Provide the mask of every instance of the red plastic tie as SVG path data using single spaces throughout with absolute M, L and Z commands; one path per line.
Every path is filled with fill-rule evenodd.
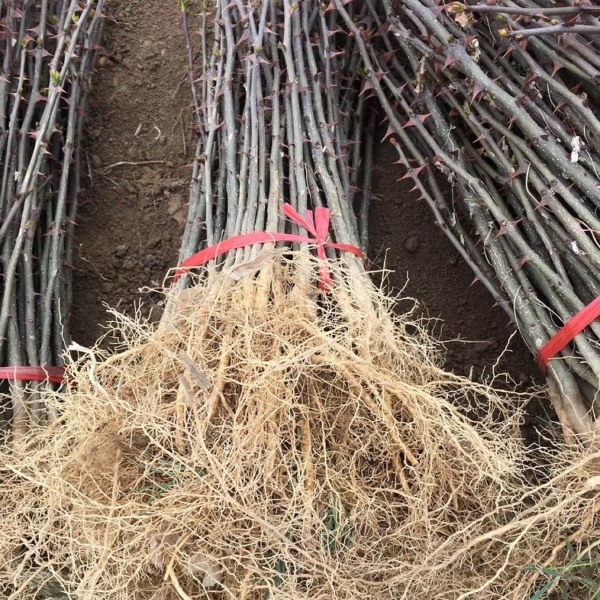
M 566 323 L 541 349 L 538 354 L 538 364 L 543 374 L 546 374 L 548 362 L 558 354 L 562 350 L 578 335 L 596 319 L 600 316 L 600 297 L 597 298 Z
M 15 366 L 0 368 L 0 379 L 16 381 L 48 381 L 52 383 L 62 384 L 65 380 L 65 367 L 51 367 L 31 366 L 27 367 L 21 366 Z
M 328 293 L 333 287 L 333 282 L 329 268 L 327 264 L 326 248 L 332 248 L 351 253 L 364 260 L 363 252 L 358 248 L 352 245 L 332 243 L 327 241 L 330 221 L 330 212 L 328 208 L 318 207 L 314 211 L 306 210 L 304 218 L 299 215 L 290 204 L 284 203 L 282 210 L 283 214 L 310 233 L 313 237 L 281 233 L 255 232 L 234 237 L 209 247 L 187 258 L 177 270 L 174 276 L 174 282 L 191 269 L 206 264 L 217 257 L 233 250 L 261 243 L 278 242 L 287 242 L 308 243 L 316 245 L 317 256 L 322 261 L 319 270 L 319 289 Z

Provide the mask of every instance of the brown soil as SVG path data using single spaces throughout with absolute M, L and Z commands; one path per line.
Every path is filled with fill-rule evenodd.
M 105 39 L 106 56 L 100 60 L 90 110 L 87 138 L 88 182 L 78 219 L 77 240 L 79 248 L 74 289 L 73 336 L 79 344 L 92 345 L 104 331 L 102 326 L 107 320 L 106 305 L 131 313 L 136 305 L 142 305 L 141 313 L 155 317 L 158 311 L 152 308 L 159 295 L 139 292 L 144 287 L 159 288 L 169 268 L 176 266 L 190 176 L 183 135 L 185 130 L 186 150 L 190 148 L 190 129 L 188 121 L 188 91 L 185 67 L 185 47 L 180 27 L 181 15 L 176 1 L 152 0 L 133 0 L 126 2 L 116 0 L 109 5 L 115 21 L 107 27 Z
M 492 297 L 479 281 L 474 281 L 474 275 L 436 223 L 433 215 L 426 203 L 415 193 L 410 191 L 413 185 L 409 180 L 399 180 L 405 173 L 401 166 L 392 164 L 397 160 L 396 150 L 389 144 L 384 143 L 378 148 L 375 159 L 374 189 L 375 197 L 370 218 L 370 257 L 377 264 L 383 264 L 392 271 L 389 275 L 389 283 L 397 290 L 403 290 L 402 296 L 416 299 L 426 315 L 438 320 L 431 323 L 436 336 L 447 343 L 447 368 L 468 375 L 472 369 L 475 376 L 490 372 L 498 360 L 496 372 L 507 372 L 520 384 L 540 383 L 537 367 L 531 354 L 517 333 L 506 312 L 494 305 Z M 400 307 L 411 308 L 414 302 L 407 300 L 402 302 Z
M 111 9 L 116 22 L 107 28 L 106 55 L 97 74 L 89 124 L 87 151 L 89 174 L 86 197 L 79 214 L 78 241 L 79 253 L 74 294 L 73 331 L 76 342 L 91 346 L 103 332 L 107 317 L 105 304 L 130 313 L 141 303 L 141 312 L 154 318 L 161 312 L 154 305 L 161 295 L 139 291 L 146 287 L 159 288 L 169 268 L 175 266 L 185 214 L 189 176 L 189 152 L 194 144 L 190 131 L 184 45 L 178 3 L 161 0 L 113 1 Z M 409 192 L 412 184 L 400 180 L 402 169 L 391 165 L 396 159 L 393 148 L 384 143 L 376 156 L 375 196 L 371 220 L 371 260 L 393 270 L 388 280 L 396 290 L 403 289 L 403 295 L 417 299 L 426 313 L 440 320 L 434 328 L 438 337 L 448 341 L 448 368 L 478 376 L 483 369 L 489 372 L 508 343 L 507 351 L 499 362 L 499 369 L 506 370 L 519 382 L 528 383 L 536 379 L 535 362 L 516 334 L 508 344 L 514 329 L 505 313 L 498 309 L 480 283 L 471 284 L 473 275 L 438 228 L 426 204 Z M 133 163 L 160 161 L 156 163 L 110 166 L 122 161 Z M 460 338 L 471 343 L 449 341 Z

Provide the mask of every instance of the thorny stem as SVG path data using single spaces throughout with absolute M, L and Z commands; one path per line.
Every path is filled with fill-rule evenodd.
M 459 10 L 463 10 L 483 14 L 487 13 L 534 16 L 567 16 L 583 14 L 595 14 L 600 15 L 600 7 L 584 5 L 569 7 L 548 7 L 530 8 L 515 6 L 507 7 L 498 5 L 482 4 L 469 5 L 457 3 L 455 4 L 460 4 Z
M 542 27 L 530 29 L 507 32 L 507 35 L 519 39 L 543 35 L 583 34 L 596 34 L 600 33 L 600 26 L 590 25 L 576 25 L 572 26 L 558 25 Z
M 201 125 L 201 113 L 200 104 L 194 79 L 194 55 L 193 48 L 190 36 L 188 21 L 188 9 L 187 4 L 181 4 L 182 22 L 182 27 L 184 34 L 186 45 L 188 65 L 187 75 L 190 86 L 195 119 L 198 123 L 199 135 L 204 136 L 204 131 Z

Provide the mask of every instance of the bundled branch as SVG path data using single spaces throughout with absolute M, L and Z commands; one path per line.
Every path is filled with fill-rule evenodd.
M 190 61 L 190 80 L 197 78 L 198 86 L 193 85 L 194 112 L 199 135 L 190 196 L 188 222 L 183 238 L 180 256 L 182 261 L 200 249 L 231 237 L 258 231 L 298 233 L 282 217 L 282 205 L 288 201 L 302 216 L 307 209 L 326 207 L 330 209 L 335 241 L 366 248 L 368 207 L 370 195 L 374 117 L 368 114 L 368 101 L 360 94 L 362 62 L 355 43 L 336 29 L 336 13 L 324 11 L 317 3 L 260 3 L 258 10 L 240 0 L 230 3 L 218 2 L 212 52 L 206 48 L 206 24 L 202 33 L 204 65 L 198 68 Z M 259 247 L 238 252 L 237 258 L 257 255 Z M 183 4 L 183 24 L 188 40 L 186 8 Z M 232 254 L 225 264 L 236 260 Z
M 368 75 L 367 81 L 389 119 L 389 138 L 417 189 L 431 206 L 438 223 L 493 296 L 512 318 L 532 352 L 536 355 L 567 321 L 599 296 L 600 232 L 600 98 L 597 87 L 600 76 L 599 37 L 577 27 L 578 22 L 596 30 L 600 24 L 596 8 L 588 4 L 559 6 L 552 2 L 502 0 L 491 5 L 423 0 L 385 1 L 381 4 L 366 0 L 362 21 L 349 13 L 341 0 L 334 1 L 350 34 L 354 36 Z M 548 366 L 548 383 L 554 407 L 567 431 L 587 435 L 595 426 L 600 373 L 600 325 L 594 323 Z
M 69 340 L 69 317 L 72 299 L 73 232 L 80 188 L 80 146 L 91 73 L 103 22 L 102 12 L 103 0 L 71 1 L 64 2 L 23 0 L 19 2 L 0 3 L 0 11 L 2 75 L 0 79 L 0 193 L 1 211 L 0 242 L 2 246 L 2 302 L 0 310 L 0 365 L 17 368 L 10 386 L 10 399 L 4 417 L 12 418 L 13 433 L 21 435 L 30 422 L 40 423 L 54 417 L 44 407 L 36 390 L 40 385 L 18 380 L 20 367 L 44 367 L 50 372 L 63 364 L 63 353 Z

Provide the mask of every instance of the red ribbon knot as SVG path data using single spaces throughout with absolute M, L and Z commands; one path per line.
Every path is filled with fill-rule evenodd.
M 319 269 L 319 289 L 325 292 L 331 291 L 333 287 L 333 280 L 327 263 L 326 248 L 332 248 L 342 251 L 351 253 L 364 260 L 363 252 L 357 246 L 328 242 L 330 215 L 330 209 L 318 206 L 314 211 L 307 210 L 304 217 L 300 216 L 289 203 L 285 203 L 282 208 L 283 214 L 291 220 L 306 230 L 313 237 L 291 234 L 263 232 L 255 232 L 234 237 L 209 247 L 187 258 L 176 271 L 173 281 L 175 282 L 191 269 L 205 264 L 216 258 L 233 250 L 261 243 L 283 242 L 307 243 L 316 245 L 317 256 L 321 262 Z

